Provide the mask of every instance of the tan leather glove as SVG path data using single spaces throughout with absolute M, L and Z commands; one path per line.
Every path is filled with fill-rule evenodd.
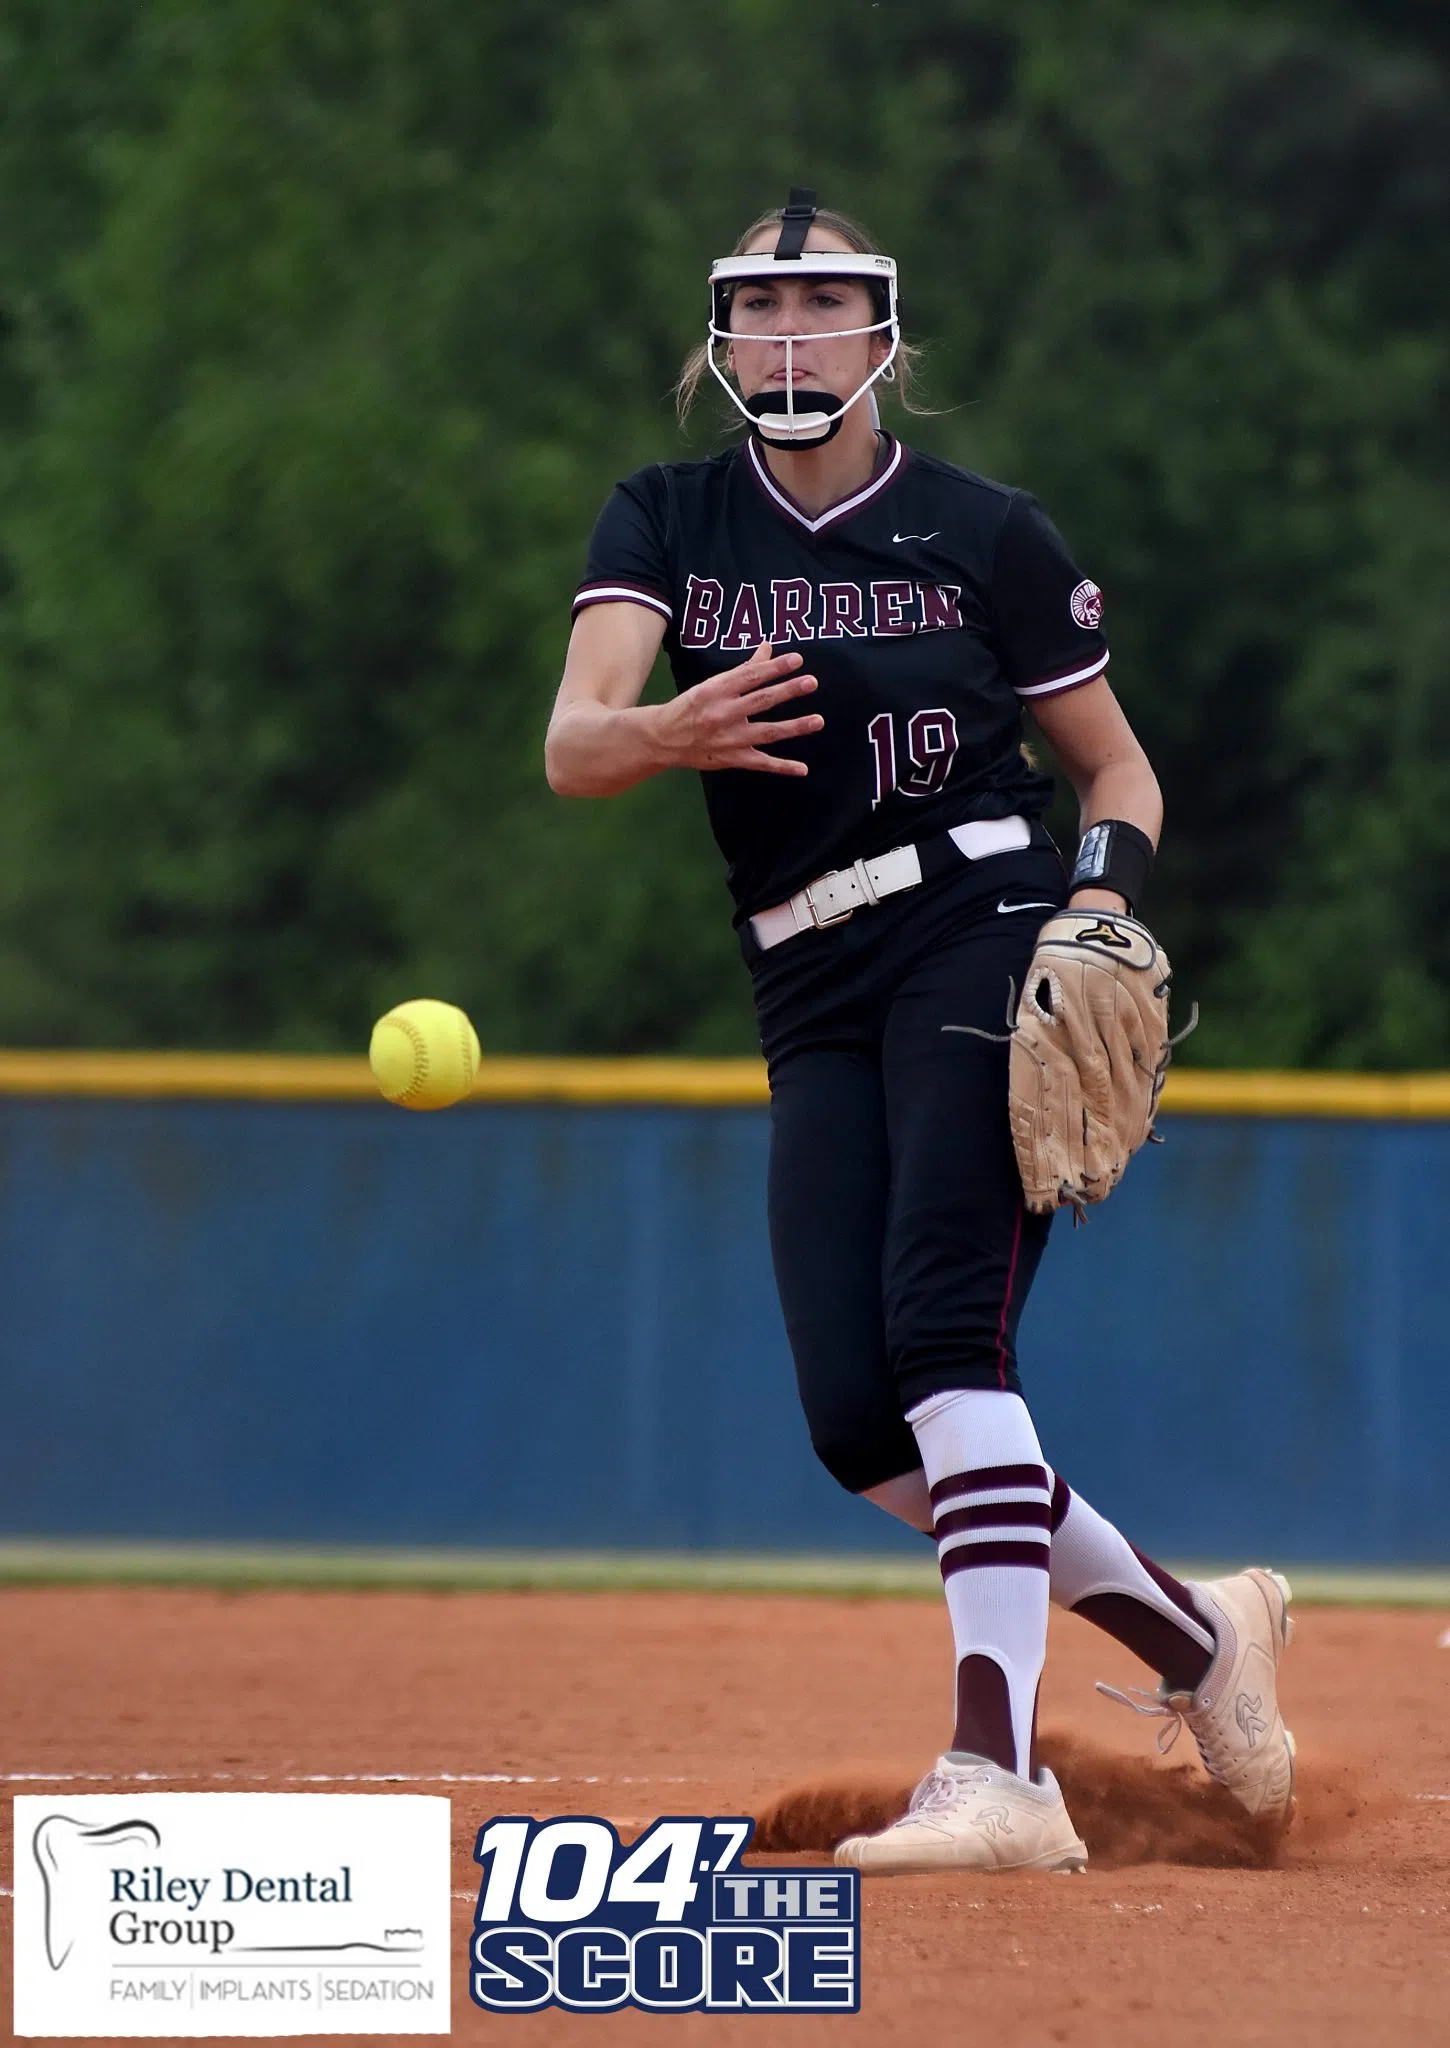
M 1148 1140 L 1171 1051 L 1168 1023 L 1169 960 L 1144 924 L 1123 913 L 1066 910 L 1050 918 L 1041 931 L 1017 1011 L 1010 1052 L 1009 1106 L 1012 1135 L 1028 1208 L 1039 1213 L 1101 1201 L 1117 1186 L 1132 1155 Z

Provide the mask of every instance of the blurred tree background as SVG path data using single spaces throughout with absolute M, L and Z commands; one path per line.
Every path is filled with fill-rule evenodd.
M 1433 0 L 914 0 L 721 0 L 697 14 L 661 0 L 558 0 L 548 11 L 433 0 L 11 0 L 0 35 L 0 1039 L 13 1043 L 358 1049 L 377 1010 L 420 991 L 467 1004 L 492 1049 L 750 1051 L 754 1038 L 721 875 L 693 778 L 665 778 L 609 804 L 561 803 L 543 785 L 540 750 L 588 528 L 614 477 L 682 450 L 667 395 L 679 359 L 703 328 L 706 262 L 794 179 L 864 217 L 902 265 L 908 331 L 929 344 L 931 418 L 908 423 L 918 444 L 1038 493 L 1108 597 L 1115 682 L 1165 782 L 1170 824 L 1150 911 L 1206 1021 L 1187 1049 L 1201 1062 L 1390 1066 L 1450 1064 L 1450 18 Z M 707 407 L 683 453 L 717 446 Z

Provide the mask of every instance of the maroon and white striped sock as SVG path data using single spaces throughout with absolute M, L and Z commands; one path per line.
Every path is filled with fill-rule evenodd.
M 1119 1640 L 1176 1690 L 1195 1691 L 1206 1673 L 1215 1651 L 1215 1639 L 1189 1589 L 1140 1551 L 1057 1475 L 1052 1481 L 1051 1594 L 1053 1601 L 1083 1616 Z
M 956 1651 L 956 1719 L 952 1750 L 982 1756 L 1019 1775 L 1031 1776 L 1037 1692 L 1045 1654 L 1049 1596 L 1051 1482 L 1030 1416 L 1020 1395 L 992 1390 L 966 1390 L 937 1395 L 909 1412 L 930 1490 L 939 1558 Z
M 1052 1494 L 1050 1591 L 1052 1603 L 1070 1609 L 1114 1636 L 1168 1682 L 1172 1690 L 1197 1691 L 1217 1647 L 1210 1627 L 1189 1588 L 1131 1543 L 1061 1478 L 1048 1473 Z M 926 1474 L 918 1469 L 868 1489 L 864 1496 L 924 1534 L 933 1532 L 933 1512 Z

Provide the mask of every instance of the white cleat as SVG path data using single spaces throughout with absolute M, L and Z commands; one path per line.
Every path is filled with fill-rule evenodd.
M 966 1869 L 993 1872 L 1017 1869 L 1080 1872 L 1086 1868 L 1087 1850 L 1068 1817 L 1057 1780 L 1044 1768 L 1033 1783 L 979 1757 L 949 1751 L 916 1787 L 905 1815 L 877 1834 L 848 1837 L 835 1848 L 834 1862 L 881 1875 Z
M 1186 1723 L 1209 1775 L 1225 1787 L 1252 1818 L 1284 1828 L 1290 1823 L 1294 1802 L 1294 1738 L 1284 1725 L 1277 1701 L 1276 1668 L 1293 1635 L 1289 1583 L 1280 1573 L 1254 1568 L 1224 1579 L 1189 1584 L 1215 1634 L 1217 1651 L 1195 1693 L 1173 1692 L 1163 1683 L 1156 1694 L 1132 1697 L 1100 1684 L 1099 1689 L 1143 1713 L 1166 1716 L 1172 1724 L 1158 1743 L 1161 1751 L 1169 1750 Z

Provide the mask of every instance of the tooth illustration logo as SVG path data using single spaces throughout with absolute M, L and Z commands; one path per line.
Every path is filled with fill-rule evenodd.
M 14 2033 L 19 2037 L 98 2039 L 325 2035 L 448 2036 L 451 1979 L 450 1812 L 448 1799 L 411 1794 L 157 1793 L 94 1794 L 67 1791 L 14 1798 Z
M 159 1849 L 161 1838 L 159 1828 L 144 1819 L 127 1819 L 105 1826 L 91 1826 L 62 1814 L 52 1814 L 41 1821 L 32 1835 L 32 1852 L 41 1873 L 44 1897 L 44 1929 L 46 1954 L 51 1970 L 60 1970 L 73 1949 L 77 1933 L 72 1910 L 73 1886 L 67 1882 L 76 1858 L 91 1852 L 137 1842 Z

